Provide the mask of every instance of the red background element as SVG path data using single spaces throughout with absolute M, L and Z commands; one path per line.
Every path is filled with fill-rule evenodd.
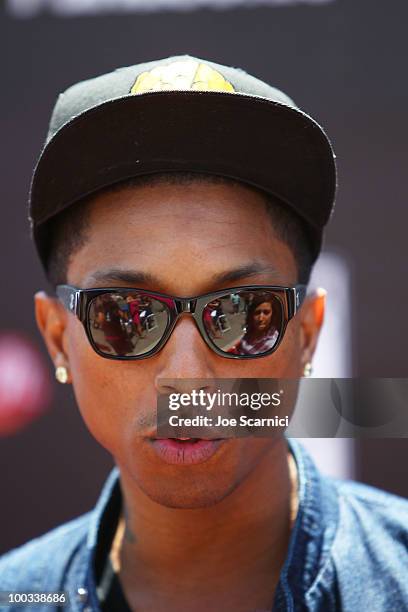
M 19 333 L 7 332 L 0 335 L 0 437 L 16 433 L 43 414 L 50 404 L 52 389 L 49 373 L 42 356 L 29 340 Z

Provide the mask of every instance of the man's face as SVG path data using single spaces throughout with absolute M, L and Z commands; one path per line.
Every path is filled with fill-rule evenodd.
M 195 465 L 169 465 L 155 454 L 148 437 L 154 435 L 157 393 L 189 391 L 182 379 L 301 377 L 306 354 L 319 325 L 313 319 L 313 308 L 306 303 L 288 325 L 284 338 L 277 351 L 268 357 L 251 360 L 232 360 L 216 355 L 203 341 L 193 320 L 188 314 L 182 316 L 164 348 L 155 356 L 139 361 L 115 361 L 99 357 L 91 347 L 79 320 L 51 299 L 38 298 L 37 314 L 52 357 L 60 350 L 69 369 L 80 411 L 91 433 L 114 457 L 122 472 L 153 500 L 171 507 L 202 507 L 216 502 L 227 496 L 253 471 L 277 440 L 250 437 L 226 440 L 208 460 Z M 83 288 L 111 286 L 133 286 L 178 296 L 192 296 L 234 286 L 256 284 L 294 285 L 297 281 L 297 267 L 290 249 L 276 237 L 262 197 L 251 189 L 239 184 L 217 184 L 194 182 L 187 185 L 162 184 L 132 188 L 98 195 L 91 204 L 89 236 L 85 244 L 72 257 L 68 271 L 68 283 Z M 163 379 L 179 379 L 171 390 L 163 384 Z M 54 319 L 59 321 L 58 331 L 51 326 Z

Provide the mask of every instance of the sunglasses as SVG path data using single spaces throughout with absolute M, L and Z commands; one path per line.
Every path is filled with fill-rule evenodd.
M 167 342 L 180 316 L 186 313 L 192 316 L 205 343 L 217 354 L 225 358 L 244 359 L 264 357 L 274 352 L 282 341 L 288 323 L 300 307 L 306 295 L 306 286 L 285 287 L 264 285 L 242 286 L 188 298 L 182 298 L 135 288 L 108 288 L 82 289 L 68 285 L 57 285 L 56 292 L 63 305 L 81 321 L 91 346 L 101 357 L 120 360 L 132 360 L 143 359 L 157 354 Z

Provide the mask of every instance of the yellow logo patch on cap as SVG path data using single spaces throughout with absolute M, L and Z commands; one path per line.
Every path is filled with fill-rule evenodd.
M 217 91 L 234 92 L 235 90 L 231 83 L 224 78 L 220 73 L 206 64 L 191 60 L 171 62 L 170 64 L 158 66 L 150 71 L 141 73 L 137 78 L 129 93 L 138 94 L 149 92 L 167 90 L 188 90 Z

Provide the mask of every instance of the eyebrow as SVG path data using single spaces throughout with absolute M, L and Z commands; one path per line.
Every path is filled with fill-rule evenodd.
M 118 282 L 137 287 L 139 284 L 160 286 L 161 280 L 152 274 L 141 271 L 118 268 L 104 269 L 96 271 L 86 278 L 85 285 L 90 286 L 95 283 Z M 277 270 L 271 265 L 255 261 L 224 272 L 219 273 L 212 277 L 211 281 L 214 285 L 238 281 L 245 278 L 262 274 L 277 275 Z
M 277 270 L 271 265 L 266 265 L 256 261 L 250 263 L 228 271 L 215 275 L 214 280 L 215 282 L 220 284 L 233 281 L 241 280 L 241 279 L 266 273 L 269 274 L 277 275 Z
M 152 284 L 157 283 L 157 278 L 150 274 L 142 271 L 117 268 L 113 268 L 111 269 L 99 270 L 86 277 L 85 284 L 90 286 L 94 283 L 105 282 L 109 281 L 126 283 L 130 285 L 147 284 L 151 283 Z

